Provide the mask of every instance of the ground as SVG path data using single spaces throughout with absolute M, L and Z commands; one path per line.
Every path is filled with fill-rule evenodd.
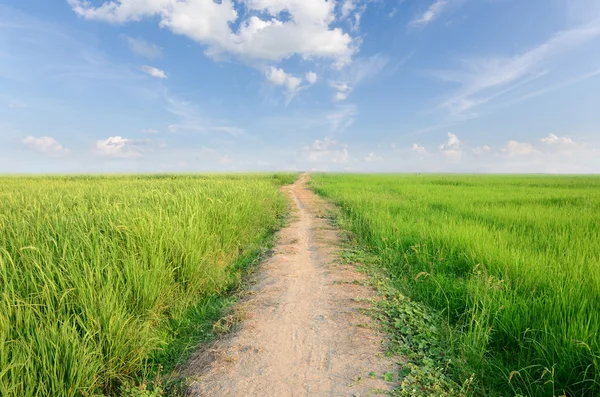
M 340 264 L 336 259 L 340 244 L 340 232 L 329 224 L 324 216 L 328 212 L 327 204 L 306 187 L 307 176 L 302 176 L 296 183 L 283 189 L 292 202 L 292 212 L 289 224 L 278 233 L 273 256 L 264 263 L 248 298 L 244 299 L 235 310 L 244 314 L 239 331 L 215 343 L 211 348 L 198 351 L 183 370 L 183 374 L 193 380 L 189 389 L 190 396 L 369 396 L 391 390 L 394 384 L 383 379 L 383 374 L 397 371 L 397 364 L 393 359 L 384 355 L 384 336 L 378 332 L 371 318 L 364 313 L 375 293 L 363 282 L 365 276 L 349 265 Z

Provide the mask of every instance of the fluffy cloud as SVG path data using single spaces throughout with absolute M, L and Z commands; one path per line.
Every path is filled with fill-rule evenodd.
M 575 143 L 571 138 L 565 137 L 559 137 L 556 135 L 552 133 L 549 134 L 549 135 L 541 139 L 541 142 L 545 143 L 549 145 L 574 145 Z
M 206 46 L 208 55 L 214 57 L 227 53 L 252 60 L 277 61 L 298 55 L 306 59 L 318 57 L 332 59 L 338 66 L 349 63 L 357 47 L 355 40 L 340 28 L 331 26 L 337 19 L 335 1 L 319 0 L 240 0 L 238 4 L 231 0 L 190 0 L 186 1 L 170 0 L 118 0 L 108 1 L 96 6 L 85 0 L 68 0 L 74 12 L 83 18 L 118 23 L 157 18 L 161 27 L 166 28 L 177 34 L 186 36 Z
M 54 154 L 68 153 L 68 149 L 64 148 L 58 141 L 51 137 L 44 136 L 37 138 L 32 136 L 28 136 L 22 140 L 22 143 L 26 145 L 29 148 L 37 152 L 43 153 Z
M 97 141 L 95 148 L 97 153 L 103 156 L 121 158 L 133 158 L 141 156 L 140 148 L 136 146 L 136 142 L 130 139 L 124 138 L 120 136 L 114 136 L 106 139 Z
M 344 0 L 341 6 L 341 18 L 345 18 L 349 17 L 352 12 L 356 9 L 357 5 L 355 0 Z
M 440 150 L 456 150 L 460 149 L 460 141 L 458 137 L 454 134 L 449 132 L 448 135 L 448 140 L 440 146 Z
M 164 71 L 154 67 L 150 66 L 142 66 L 140 69 L 145 73 L 153 77 L 161 79 L 167 79 L 167 75 Z
M 267 79 L 272 83 L 276 85 L 286 87 L 287 92 L 289 97 L 291 98 L 297 93 L 300 88 L 302 81 L 302 79 L 287 73 L 283 69 L 272 67 L 266 72 Z
M 135 54 L 141 56 L 151 59 L 158 58 L 162 56 L 162 49 L 156 45 L 148 42 L 142 39 L 125 36 L 128 45 L 130 50 Z
M 477 155 L 485 153 L 490 152 L 491 148 L 489 146 L 485 145 L 483 146 L 478 146 L 472 149 L 472 152 Z
M 369 162 L 373 162 L 382 161 L 383 159 L 382 157 L 378 156 L 373 152 L 370 152 L 369 155 L 364 158 L 365 161 Z
M 305 75 L 305 77 L 306 81 L 310 84 L 314 84 L 316 83 L 318 78 L 317 74 L 311 71 Z
M 314 163 L 347 163 L 349 155 L 348 154 L 347 145 L 343 144 L 336 140 L 326 138 L 322 140 L 317 139 L 307 148 L 308 160 Z
M 305 74 L 304 78 L 307 83 L 307 85 L 302 86 L 302 79 L 286 72 L 280 68 L 272 67 L 268 68 L 265 72 L 266 77 L 272 84 L 285 87 L 288 95 L 288 100 L 290 100 L 301 90 L 317 82 L 317 74 L 311 71 Z
M 426 153 L 428 153 L 427 152 L 424 146 L 420 145 L 415 143 L 414 145 L 413 143 L 411 150 L 416 153 L 422 155 Z
M 461 144 L 460 139 L 454 134 L 449 132 L 447 141 L 438 147 L 441 151 L 443 156 L 448 160 L 452 162 L 458 162 L 462 159 L 462 155 Z
M 539 153 L 539 151 L 534 148 L 532 144 L 528 143 L 519 142 L 514 140 L 510 140 L 501 150 L 501 151 L 505 156 L 510 157 L 528 156 L 534 154 Z

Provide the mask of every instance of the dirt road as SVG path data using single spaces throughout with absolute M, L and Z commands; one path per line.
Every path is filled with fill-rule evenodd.
M 383 373 L 397 370 L 395 362 L 383 356 L 382 337 L 370 327 L 371 319 L 359 310 L 367 304 L 363 299 L 372 296 L 372 290 L 355 281 L 365 279 L 352 266 L 337 264 L 335 252 L 339 247 L 339 231 L 330 226 L 321 216 L 326 213 L 326 204 L 306 187 L 307 177 L 303 176 L 294 184 L 284 189 L 294 204 L 290 224 L 278 233 L 274 254 L 262 267 L 250 298 L 241 304 L 246 315 L 239 332 L 219 342 L 212 350 L 212 362 L 207 365 L 205 352 L 194 356 L 184 372 L 195 379 L 189 390 L 190 396 L 317 396 L 367 396 L 391 389 L 394 385 L 381 380 Z M 368 377 L 371 372 L 377 373 L 377 377 Z

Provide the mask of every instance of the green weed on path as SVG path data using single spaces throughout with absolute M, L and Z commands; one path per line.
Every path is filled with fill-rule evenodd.
M 367 313 L 377 320 L 387 335 L 387 353 L 399 358 L 400 370 L 395 375 L 392 371 L 384 374 L 384 380 L 396 382 L 398 386 L 392 394 L 398 397 L 465 397 L 475 395 L 474 375 L 459 357 L 453 346 L 448 343 L 449 326 L 436 311 L 410 299 L 399 291 L 390 274 L 382 265 L 380 259 L 368 251 L 368 247 L 358 243 L 352 233 L 346 230 L 343 250 L 341 251 L 340 260 L 345 263 L 355 264 L 368 275 L 368 282 L 377 292 L 377 297 L 371 302 L 374 308 Z M 343 215 L 338 211 L 332 211 L 332 223 L 343 222 Z M 368 376 L 377 376 L 372 373 Z
M 342 227 L 353 232 L 359 243 L 375 255 L 392 278 L 395 288 L 403 294 L 436 310 L 452 327 L 448 341 L 475 372 L 476 382 L 486 386 L 481 394 L 509 396 L 600 396 L 600 177 L 568 176 L 353 175 L 313 174 L 311 185 L 315 191 L 338 204 L 342 214 L 339 221 Z
M 169 354 L 190 346 L 195 337 L 185 336 L 187 326 L 213 318 L 221 305 L 210 299 L 237 284 L 240 278 L 240 261 L 258 254 L 257 248 L 276 227 L 287 210 L 287 201 L 278 191 L 280 184 L 295 179 L 293 175 L 176 176 L 172 175 L 125 176 L 0 177 L 0 299 L 0 396 L 80 396 L 117 395 L 129 388 L 136 388 L 135 383 L 152 359 L 168 363 Z

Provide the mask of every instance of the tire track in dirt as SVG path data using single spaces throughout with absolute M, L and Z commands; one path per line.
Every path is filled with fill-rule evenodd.
M 189 389 L 189 396 L 366 396 L 393 389 L 393 385 L 380 379 L 383 373 L 398 370 L 394 360 L 383 355 L 383 336 L 373 330 L 371 318 L 361 313 L 360 309 L 368 307 L 365 299 L 373 296 L 373 290 L 357 282 L 365 277 L 351 266 L 336 263 L 336 251 L 340 246 L 339 230 L 334 228 L 321 216 L 327 212 L 327 204 L 306 187 L 308 176 L 304 175 L 295 183 L 283 189 L 292 202 L 292 215 L 288 226 L 278 232 L 274 255 L 263 264 L 250 297 L 241 303 L 246 319 L 242 322 L 240 331 L 216 343 L 210 351 L 208 361 L 206 351 L 194 355 L 182 373 L 194 379 Z M 368 374 L 373 371 L 379 375 L 369 379 Z

